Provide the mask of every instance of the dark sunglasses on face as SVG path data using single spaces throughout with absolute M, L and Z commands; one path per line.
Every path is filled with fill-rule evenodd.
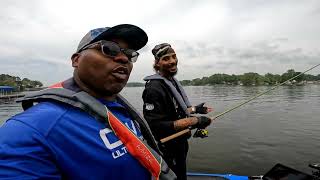
M 101 52 L 106 56 L 114 58 L 122 52 L 124 54 L 128 57 L 129 61 L 133 63 L 136 62 L 139 55 L 140 54 L 136 51 L 131 49 L 125 49 L 120 47 L 117 43 L 110 41 L 101 40 L 92 44 L 90 44 L 84 47 L 81 51 L 92 48 L 98 44 L 100 44 Z

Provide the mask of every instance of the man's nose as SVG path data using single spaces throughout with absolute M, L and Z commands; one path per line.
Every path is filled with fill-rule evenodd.
M 116 57 L 115 55 L 114 61 L 121 63 L 128 63 L 129 62 L 129 58 L 123 53 L 119 53 Z
M 169 62 L 172 63 L 176 63 L 177 62 L 176 58 L 170 57 Z

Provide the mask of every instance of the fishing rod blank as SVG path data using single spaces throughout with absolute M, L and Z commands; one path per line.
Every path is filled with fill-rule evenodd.
M 264 92 L 260 93 L 253 97 L 225 111 L 213 117 L 211 117 L 211 121 L 212 121 L 219 117 L 224 115 L 225 114 L 230 112 L 253 100 L 271 91 L 288 82 L 298 77 L 315 68 L 320 65 L 320 64 L 318 64 L 301 73 L 281 83 L 276 86 L 275 86 Z M 191 131 L 191 129 L 187 128 L 189 129 L 186 129 L 171 135 L 160 140 L 161 143 L 164 143 L 182 135 L 187 133 Z

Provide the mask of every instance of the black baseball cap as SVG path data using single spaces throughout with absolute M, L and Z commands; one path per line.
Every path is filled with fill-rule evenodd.
M 76 52 L 80 52 L 82 49 L 88 45 L 101 40 L 110 40 L 116 38 L 122 39 L 123 40 L 127 42 L 130 49 L 138 50 L 145 46 L 148 40 L 148 37 L 144 30 L 143 30 L 137 26 L 129 24 L 121 24 L 112 27 L 108 27 L 98 28 L 91 30 L 82 38 L 79 44 Z

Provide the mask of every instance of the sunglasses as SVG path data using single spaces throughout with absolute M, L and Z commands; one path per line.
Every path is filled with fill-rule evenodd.
M 100 44 L 101 52 L 106 56 L 114 58 L 121 53 L 125 54 L 128 57 L 129 61 L 133 63 L 137 61 L 139 54 L 138 52 L 132 49 L 125 49 L 120 47 L 117 43 L 110 41 L 101 40 L 92 44 L 90 44 L 86 46 L 79 51 L 81 51 L 92 48 L 98 44 Z

